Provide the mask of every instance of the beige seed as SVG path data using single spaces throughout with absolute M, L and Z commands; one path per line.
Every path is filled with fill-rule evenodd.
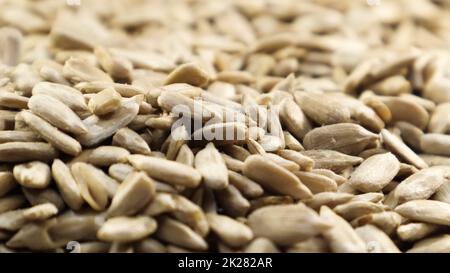
M 133 98 L 122 100 L 122 104 L 120 108 L 106 118 L 101 119 L 97 116 L 93 115 L 83 120 L 83 122 L 87 128 L 89 132 L 77 136 L 78 141 L 83 145 L 88 146 L 93 146 L 101 142 L 112 135 L 116 132 L 121 128 L 126 126 L 135 118 L 137 114 L 139 109 L 139 105 L 142 98 L 140 97 L 133 97 Z
M 107 205 L 108 201 L 108 196 L 107 185 L 105 181 L 105 174 L 101 170 L 97 169 L 91 165 L 85 163 L 77 162 L 71 166 L 71 170 L 72 174 L 80 189 L 80 193 L 83 198 L 94 210 L 101 211 L 105 209 Z
M 173 195 L 166 193 L 155 193 L 155 195 L 153 199 L 148 205 L 145 209 L 142 210 L 141 214 L 147 215 L 150 216 L 156 216 L 161 214 L 166 213 L 174 212 L 177 208 L 177 204 Z
M 47 95 L 52 97 L 60 101 L 66 105 L 71 109 L 76 112 L 82 112 L 88 109 L 84 98 L 80 91 L 74 88 L 64 85 L 55 83 L 47 82 L 40 82 L 34 86 L 32 92 L 33 96 L 42 94 L 43 95 Z
M 0 106 L 8 108 L 17 109 L 23 109 L 27 108 L 27 103 L 28 105 L 29 98 L 19 95 L 15 93 L 1 90 L 0 93 Z
M 194 155 L 190 148 L 185 144 L 183 144 L 180 148 L 179 150 L 176 158 L 175 161 L 182 163 L 191 167 L 194 167 L 195 156 Z M 226 161 L 224 158 L 224 162 L 226 163 Z M 228 164 L 227 167 L 229 168 Z M 220 155 L 223 156 L 223 154 Z
M 258 154 L 263 155 L 267 152 L 264 149 L 256 140 L 249 138 L 246 142 L 247 147 L 250 153 L 253 154 Z
M 5 195 L 17 186 L 17 184 L 11 171 L 0 171 L 0 197 L 2 197 Z
M 413 247 L 406 252 L 410 253 L 448 253 L 450 250 L 450 236 L 445 234 L 439 236 L 427 239 L 425 239 L 416 243 Z
M 88 163 L 99 166 L 109 166 L 113 164 L 120 163 L 127 163 L 127 156 L 131 154 L 125 149 L 120 147 L 110 146 L 99 146 L 93 150 L 89 155 L 88 159 Z
M 216 197 L 217 201 L 226 213 L 234 217 L 240 217 L 246 215 L 251 206 L 250 202 L 246 199 L 236 187 L 232 185 L 228 185 L 226 188 L 217 192 Z
M 0 215 L 0 228 L 3 230 L 12 231 L 16 231 L 18 230 L 25 225 L 27 221 L 26 220 L 24 216 L 25 209 L 16 209 L 18 210 L 13 210 L 5 212 L 1 214 Z
M 443 134 L 448 133 L 450 132 L 450 118 L 448 114 L 450 110 L 450 102 L 446 103 L 443 103 L 438 105 L 432 115 L 428 125 L 428 128 L 431 133 L 439 133 Z
M 253 239 L 253 233 L 251 229 L 245 225 L 227 216 L 218 214 L 208 213 L 206 216 L 208 220 L 209 225 L 211 226 L 211 230 L 218 235 L 221 240 L 222 240 L 228 245 L 232 247 L 238 247 L 243 246 Z
M 384 128 L 381 132 L 381 139 L 383 144 L 393 153 L 397 155 L 408 163 L 412 164 L 416 167 L 420 169 L 426 168 L 429 166 L 399 138 Z
M 311 125 L 308 120 L 303 113 L 299 106 L 291 99 L 285 99 L 281 104 L 280 115 L 281 123 L 286 127 L 288 131 L 298 139 L 303 139 L 306 133 L 308 133 L 311 129 Z
M 281 34 L 276 34 L 265 37 L 261 39 L 255 43 L 252 51 L 255 52 L 272 52 L 279 49 L 295 44 L 295 39 L 290 35 L 285 34 L 287 33 L 279 33 Z
M 166 242 L 174 244 L 178 246 L 185 247 L 189 249 L 200 251 L 205 251 L 208 247 L 207 242 L 199 235 L 193 231 L 187 226 L 178 221 L 168 218 L 163 218 L 159 223 L 159 227 L 156 233 L 156 237 Z
M 362 226 L 368 224 L 373 225 L 379 228 L 388 235 L 392 235 L 397 229 L 400 225 L 402 223 L 403 219 L 401 215 L 393 211 L 386 211 L 384 212 L 374 213 L 366 215 L 359 217 L 352 221 L 352 226 Z
M 431 154 L 446 156 L 450 156 L 450 135 L 438 134 L 431 133 L 433 134 L 424 134 L 421 139 L 420 145 L 422 150 L 426 153 Z
M 244 162 L 241 161 L 230 156 L 226 154 L 221 154 L 223 158 L 228 169 L 237 172 L 242 172 Z
M 449 157 L 441 156 L 426 154 L 421 154 L 420 157 L 427 165 L 432 166 L 437 166 L 441 165 L 450 166 L 450 159 Z
M 133 67 L 131 62 L 127 59 L 122 56 L 117 55 L 113 54 L 107 49 L 103 47 L 97 47 L 93 49 L 98 61 L 101 66 L 111 77 L 119 79 L 125 79 L 130 77 L 131 71 Z
M 54 159 L 52 166 L 52 173 L 53 177 L 61 195 L 61 196 L 68 206 L 74 210 L 79 210 L 83 203 L 83 199 L 81 196 L 80 190 L 69 169 L 68 166 L 58 159 Z
M 450 204 L 438 201 L 428 200 L 413 200 L 396 207 L 395 211 L 407 218 L 412 220 L 424 222 L 434 224 L 445 225 L 450 226 Z
M 67 106 L 61 102 L 57 99 L 47 95 L 41 94 L 31 96 L 28 105 L 29 109 L 36 115 L 40 117 L 59 129 L 70 133 L 79 134 L 86 133 L 87 129 L 78 116 Z
M 294 96 L 296 101 L 306 115 L 312 120 L 317 123 L 321 125 L 350 122 L 350 113 L 347 109 L 342 107 L 337 100 L 329 96 L 323 94 L 313 93 L 300 92 L 296 92 Z
M 269 161 L 258 155 L 252 155 L 246 159 L 243 170 L 243 174 L 266 188 L 273 191 L 292 196 L 296 198 L 303 199 L 311 197 L 312 195 L 309 189 L 304 186 L 298 178 L 287 170 L 273 162 Z
M 427 236 L 439 230 L 440 227 L 438 225 L 425 223 L 407 223 L 409 224 L 400 225 L 397 229 L 397 234 L 401 240 L 406 241 L 416 241 L 426 237 Z
M 382 231 L 376 227 L 372 225 L 364 225 L 364 226 L 356 228 L 355 231 L 363 241 L 365 241 L 369 253 L 399 253 L 401 252 L 391 239 Z
M 203 178 L 204 183 L 209 187 L 213 189 L 224 189 L 228 184 L 228 177 L 227 168 L 224 161 L 219 152 L 215 147 L 213 143 L 208 143 L 206 147 L 197 153 L 195 157 L 195 167 L 201 174 Z
M 95 94 L 89 101 L 88 106 L 89 110 L 96 115 L 100 116 L 108 114 L 115 111 L 120 107 L 121 103 L 121 95 L 112 88 L 107 88 L 100 92 Z
M 294 204 L 294 200 L 292 197 L 288 196 L 281 196 L 267 195 L 269 196 L 264 196 L 251 200 L 251 204 L 250 211 L 254 211 L 263 207 L 275 205 L 287 205 Z
M 60 195 L 57 191 L 52 188 L 49 187 L 45 189 L 34 189 L 23 187 L 22 190 L 24 195 L 29 203 L 34 206 L 37 205 L 47 203 L 51 203 L 57 207 L 58 211 L 62 211 L 65 207 L 65 204 Z
M 300 142 L 292 135 L 289 132 L 285 131 L 284 132 L 284 137 L 286 148 L 295 151 L 303 151 L 304 149 L 304 148 Z M 248 129 L 251 130 L 251 129 L 252 128 Z
M 307 150 L 300 153 L 310 158 L 314 161 L 314 168 L 321 169 L 329 169 L 333 171 L 339 172 L 347 168 L 352 166 L 357 165 L 363 161 L 362 157 L 350 156 L 336 151 L 330 150 Z
M 34 160 L 49 161 L 58 156 L 58 152 L 50 144 L 39 142 L 10 142 L 6 143 L 0 144 L 0 162 L 20 162 Z
M 327 169 L 314 169 L 310 171 L 313 173 L 318 174 L 319 174 L 327 177 L 335 181 L 338 186 L 348 181 L 347 180 L 344 176 L 339 175 L 332 171 Z
M 295 171 L 297 171 L 301 168 L 296 163 L 290 160 L 288 160 L 276 154 L 270 153 L 265 153 L 261 156 L 263 157 L 270 160 L 274 162 L 278 165 L 292 172 Z
M 75 83 L 83 82 L 100 81 L 112 82 L 111 77 L 98 68 L 86 62 L 81 58 L 72 57 L 66 61 L 64 65 L 63 72 L 64 76 L 71 81 Z
M 325 176 L 318 174 L 310 172 L 300 171 L 294 171 L 293 173 L 297 176 L 308 189 L 314 194 L 322 192 L 336 192 L 338 187 L 335 181 Z
M 138 134 L 134 131 L 128 128 L 122 128 L 117 131 L 113 137 L 112 141 L 113 145 L 121 146 L 126 149 L 132 153 L 144 154 L 147 155 L 151 152 L 150 148 L 145 140 Z
M 245 247 L 244 252 L 247 253 L 277 253 L 281 252 L 279 250 L 274 243 L 266 238 L 260 237 L 261 238 L 256 238 Z
M 197 130 L 192 133 L 191 139 L 199 141 L 211 141 L 218 145 L 239 144 L 244 143 L 248 137 L 248 130 L 245 124 L 238 122 L 227 122 L 225 123 L 216 123 L 205 126 Z
M 228 155 L 240 161 L 245 161 L 247 157 L 249 157 L 251 154 L 248 150 L 240 146 L 234 145 L 230 145 L 223 147 L 223 151 Z
M 327 253 L 330 251 L 328 245 L 328 244 L 323 238 L 319 237 L 314 237 L 298 243 L 297 243 L 288 248 L 287 251 L 289 253 Z
M 49 166 L 47 164 L 37 161 L 32 161 L 32 162 L 16 165 L 15 165 L 13 173 L 15 178 L 18 183 L 25 187 L 40 189 L 45 188 L 49 185 L 51 177 L 50 170 Z
M 22 43 L 23 37 L 21 33 L 18 29 L 11 27 L 2 27 L 0 30 L 0 63 L 10 66 L 14 66 L 18 64 L 20 60 L 21 54 Z
M 396 187 L 395 192 L 395 196 L 398 200 L 401 203 L 413 200 L 423 199 L 427 199 L 433 194 L 446 182 L 447 178 L 450 178 L 450 168 L 437 166 L 432 168 L 423 169 L 416 173 L 410 176 L 404 180 Z
M 381 101 L 390 109 L 392 116 L 391 122 L 404 121 L 413 124 L 419 128 L 424 129 L 428 123 L 429 115 L 427 111 L 420 105 L 410 100 L 400 97 L 380 97 Z
M 289 205 L 267 206 L 259 209 L 250 214 L 248 218 L 248 223 L 255 236 L 260 237 L 265 237 L 278 244 L 285 245 L 289 245 L 313 237 L 330 228 L 330 224 L 320 218 L 316 212 L 300 203 L 295 205 Z
M 23 215 L 26 220 L 29 221 L 41 221 L 49 218 L 57 214 L 58 210 L 55 205 L 54 205 L 50 203 L 46 203 L 38 205 L 32 207 L 25 210 Z
M 49 123 L 37 116 L 28 111 L 22 111 L 21 114 L 22 117 L 29 127 L 31 128 L 43 138 L 58 149 L 70 155 L 78 155 L 81 151 L 81 146 L 79 142 L 73 138 L 66 134 L 60 131 Z
M 170 160 L 174 160 L 176 157 L 178 153 L 181 146 L 185 144 L 189 138 L 188 132 L 186 130 L 185 126 L 181 126 L 174 129 L 172 129 L 171 133 L 161 147 L 161 151 L 166 153 L 166 158 Z
M 351 194 L 339 192 L 321 192 L 323 193 L 318 193 L 314 195 L 309 199 L 307 199 L 304 201 L 307 206 L 317 210 L 321 208 L 319 207 L 326 206 L 332 208 L 340 204 L 346 203 L 346 202 L 350 201 L 353 197 L 353 195 Z
M 434 195 L 432 197 L 433 200 L 435 200 L 443 202 L 450 203 L 450 181 L 448 178 L 436 191 Z
M 134 248 L 137 253 L 166 253 L 167 251 L 166 247 L 161 243 L 155 239 L 147 238 L 137 243 L 136 244 Z
M 381 154 L 372 156 L 365 160 L 351 175 L 349 181 L 350 185 L 355 188 L 361 191 L 366 192 L 375 192 L 380 190 L 384 188 L 397 174 L 400 168 L 400 163 L 394 155 L 390 153 Z
M 377 94 L 381 95 L 390 96 L 396 96 L 405 93 L 410 93 L 411 91 L 411 84 L 404 77 L 399 75 L 394 75 L 396 76 L 391 76 L 384 79 L 369 87 L 372 90 Z
M 264 192 L 264 191 L 260 185 L 246 177 L 242 175 L 237 172 L 230 170 L 228 170 L 228 175 L 230 184 L 231 184 L 237 188 L 243 195 L 249 198 L 253 198 L 261 196 Z
M 146 216 L 134 217 L 136 218 L 128 217 L 118 217 L 112 218 L 106 221 L 98 231 L 97 236 L 100 240 L 111 242 L 131 242 L 140 240 L 155 232 L 157 226 L 157 222 L 152 218 Z
M 250 73 L 246 71 L 220 71 L 216 76 L 217 81 L 221 81 L 233 84 L 250 84 L 254 82 L 255 80 L 254 76 Z
M 188 63 L 179 66 L 171 72 L 165 80 L 165 84 L 180 83 L 187 83 L 192 85 L 201 87 L 207 84 L 209 80 L 208 74 L 201 68 L 197 65 L 192 63 Z
M 201 181 L 201 175 L 198 171 L 193 168 L 178 162 L 168 160 L 159 158 L 146 156 L 142 155 L 131 155 L 127 157 L 129 161 L 134 168 L 147 172 L 148 175 L 156 179 L 158 179 L 174 185 L 183 185 L 189 187 L 194 187 L 198 186 Z
M 190 227 L 196 232 L 202 236 L 206 236 L 209 231 L 209 226 L 205 215 L 201 207 L 197 205 L 192 201 L 180 195 L 173 195 L 172 197 L 175 203 L 175 209 L 172 213 L 173 216 L 180 221 L 186 224 Z
M 175 112 L 180 113 L 187 117 L 191 117 L 197 120 L 208 120 L 212 118 L 214 114 L 204 107 L 202 103 L 187 96 L 177 92 L 171 91 L 164 91 L 157 97 L 157 103 L 160 107 L 168 112 Z
M 280 150 L 276 153 L 280 156 L 286 159 L 294 162 L 299 166 L 301 170 L 310 171 L 314 166 L 314 161 L 310 158 L 298 152 L 286 149 L 282 150 Z
M 113 54 L 120 56 L 122 56 L 127 59 L 131 62 L 134 68 L 139 68 L 156 71 L 169 71 L 175 68 L 174 61 L 166 56 L 155 52 L 139 50 L 131 50 L 122 48 L 118 49 L 119 48 L 110 49 Z
M 131 165 L 122 163 L 111 164 L 108 170 L 108 172 L 109 176 L 110 176 L 118 181 L 123 181 L 128 175 L 134 171 L 134 169 Z
M 345 219 L 349 221 L 354 220 L 354 219 L 368 214 L 382 212 L 384 209 L 383 205 L 377 204 L 371 202 L 365 201 L 351 201 L 351 202 L 339 205 L 334 208 L 334 211 Z
M 388 60 L 388 61 L 380 63 L 372 70 L 371 69 L 370 75 L 371 79 L 375 80 L 383 78 L 389 75 L 395 74 L 397 72 L 403 68 L 411 64 L 416 59 L 417 55 L 415 52 L 407 52 Z
M 358 154 L 366 148 L 370 144 L 377 140 L 378 136 L 356 124 L 346 123 L 339 123 L 315 128 L 305 135 L 303 143 L 306 149 L 330 149 L 347 154 L 354 155 Z
M 82 82 L 75 85 L 75 88 L 79 90 L 84 93 L 97 93 L 108 88 L 112 88 L 116 91 L 123 97 L 127 98 L 139 95 L 146 95 L 146 92 L 137 86 L 128 84 L 117 83 L 98 81 L 92 82 Z
M 328 222 L 333 224 L 333 226 L 327 230 L 323 231 L 323 236 L 327 241 L 329 245 L 331 250 L 336 253 L 348 253 L 367 252 L 366 244 L 362 239 L 350 225 L 349 223 L 342 218 L 336 214 L 329 208 L 323 205 L 320 210 L 320 217 L 324 220 Z
M 26 204 L 27 200 L 26 199 L 23 195 L 8 195 L 8 196 L 0 198 L 0 213 L 8 212 L 9 211 L 18 209 L 22 207 Z
M 341 107 L 347 108 L 350 113 L 351 118 L 355 120 L 362 126 L 370 130 L 375 132 L 379 132 L 385 126 L 384 122 L 377 114 L 373 109 L 366 105 L 364 103 L 357 99 L 342 93 L 338 92 L 334 92 L 329 95 L 340 102 Z
M 414 150 L 419 151 L 421 150 L 421 140 L 424 134 L 419 128 L 409 123 L 405 122 L 397 122 L 395 125 L 396 128 L 400 129 L 401 134 L 401 138 L 402 138 L 404 142 L 414 149 Z
M 15 130 L 13 131 L 3 130 L 5 131 L 0 131 L 0 144 L 2 143 L 15 142 L 36 142 L 40 140 L 40 137 L 35 133 L 31 131 L 19 131 Z
M 377 192 L 368 192 L 370 193 L 359 194 L 355 195 L 352 199 L 351 201 L 353 202 L 356 201 L 361 201 L 368 202 L 377 203 L 382 200 L 384 196 L 383 193 Z
M 155 194 L 155 187 L 153 182 L 143 171 L 138 173 L 133 173 L 127 176 L 127 178 L 120 184 L 108 210 L 108 215 L 109 217 L 133 215 L 141 209 L 150 202 L 153 198 Z

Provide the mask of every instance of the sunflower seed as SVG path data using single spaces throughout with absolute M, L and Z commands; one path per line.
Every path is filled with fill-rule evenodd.
M 320 218 L 318 214 L 301 203 L 295 205 L 290 205 L 268 206 L 259 209 L 250 214 L 248 218 L 248 223 L 255 236 L 260 237 L 265 237 L 278 244 L 285 245 L 289 245 L 313 237 L 330 228 L 330 224 L 324 220 Z
M 22 111 L 21 116 L 30 128 L 38 134 L 44 139 L 54 146 L 58 149 L 70 155 L 78 155 L 82 149 L 80 143 L 76 140 L 70 136 L 60 131 L 49 123 L 43 119 L 35 115 L 28 111 Z
M 209 187 L 213 189 L 221 189 L 225 188 L 228 184 L 228 177 L 227 168 L 224 161 L 219 152 L 215 147 L 213 143 L 208 143 L 206 147 L 197 153 L 195 157 L 195 167 L 201 174 L 203 178 L 204 183 Z
M 108 210 L 108 216 L 113 217 L 118 216 L 122 216 L 133 215 L 141 209 L 148 203 L 152 200 L 155 194 L 155 187 L 153 182 L 143 171 L 138 173 L 133 173 L 127 176 L 127 178 L 120 184 Z
M 58 152 L 50 144 L 39 142 L 10 142 L 6 143 L 0 144 L 0 162 L 20 162 L 33 160 L 50 161 L 58 156 Z
M 14 177 L 18 183 L 25 187 L 34 188 L 40 189 L 45 188 L 49 185 L 51 177 L 50 170 L 49 166 L 47 164 L 37 161 L 32 161 L 32 162 L 21 164 L 15 166 L 13 171 Z
M 70 171 L 69 167 L 60 160 L 56 158 L 53 162 L 51 169 L 52 171 L 52 175 L 64 201 L 74 210 L 79 210 L 83 203 L 83 199 L 81 195 L 79 187 L 77 183 L 74 179 Z
M 128 155 L 128 160 L 134 168 L 144 171 L 151 177 L 164 181 L 171 184 L 178 185 L 183 185 L 189 187 L 196 187 L 201 181 L 202 176 L 197 170 L 184 164 L 164 159 L 153 157 L 141 155 Z
M 427 199 L 439 189 L 446 181 L 450 176 L 449 170 L 444 167 L 437 166 L 421 170 L 407 178 L 398 185 L 395 190 L 395 195 L 399 202 L 401 203 L 413 200 L 423 199 Z
M 427 223 L 443 225 L 450 225 L 450 204 L 438 201 L 428 200 L 413 200 L 405 203 L 397 207 L 396 207 L 395 211 L 405 217 L 409 219 L 423 222 Z
M 287 170 L 273 162 L 264 160 L 264 157 L 257 155 L 252 155 L 245 160 L 243 170 L 244 175 L 248 177 L 262 186 L 270 190 L 295 197 L 295 198 L 304 199 L 312 196 L 309 189 L 303 185 L 298 178 Z
M 223 241 L 232 247 L 238 247 L 243 246 L 253 239 L 253 233 L 251 229 L 245 225 L 227 216 L 223 215 L 209 213 L 206 215 L 207 219 L 212 231 L 216 233 Z
M 400 251 L 391 239 L 382 231 L 376 227 L 372 225 L 364 225 L 364 226 L 356 228 L 355 231 L 359 236 L 363 240 L 364 240 L 367 246 L 369 253 L 400 253 Z
M 149 217 L 143 216 L 131 218 L 132 217 L 118 217 L 112 218 L 106 221 L 98 231 L 97 236 L 100 240 L 111 242 L 128 242 L 137 241 L 146 237 L 156 231 L 157 226 L 157 222 L 153 219 Z
M 386 186 L 397 174 L 400 168 L 400 163 L 394 155 L 390 153 L 384 153 L 386 154 L 381 154 L 370 157 L 363 162 L 351 175 L 349 181 L 350 185 L 355 188 L 361 191 L 366 192 L 375 192 L 380 190 Z
M 364 241 L 348 223 L 342 218 L 336 214 L 329 208 L 323 205 L 320 209 L 320 216 L 323 220 L 333 224 L 334 225 L 330 228 L 322 232 L 324 237 L 327 241 L 332 251 L 340 253 L 368 252 Z
M 316 128 L 307 133 L 304 138 L 304 145 L 307 150 L 316 149 L 330 149 L 347 154 L 354 155 L 358 154 L 366 148 L 371 143 L 377 140 L 378 136 L 370 132 L 357 124 L 345 123 L 338 123 L 340 124 L 329 125 Z
M 42 94 L 38 94 L 31 97 L 28 103 L 29 109 L 36 115 L 44 119 L 52 125 L 62 130 L 70 133 L 79 134 L 86 133 L 87 129 L 78 116 L 67 106 L 63 103 L 56 99 L 50 96 Z
M 71 166 L 71 171 L 74 178 L 77 183 L 80 190 L 80 193 L 84 200 L 95 210 L 101 211 L 105 209 L 107 205 L 108 201 L 108 197 L 107 186 L 105 180 L 105 174 L 101 170 L 97 169 L 91 165 L 85 163 L 77 162 Z

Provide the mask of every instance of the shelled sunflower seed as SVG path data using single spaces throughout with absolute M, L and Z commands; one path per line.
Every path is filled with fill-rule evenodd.
M 270 1 L 152 0 L 84 1 L 76 7 L 63 1 L 29 1 L 5 0 L 0 3 L 0 198 L 0 252 L 62 252 L 72 249 L 74 241 L 82 252 L 450 252 L 450 24 L 450 2 L 435 0 L 384 0 L 378 5 L 369 5 L 367 1 Z

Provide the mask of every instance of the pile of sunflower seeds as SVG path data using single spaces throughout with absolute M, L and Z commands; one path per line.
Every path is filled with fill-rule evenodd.
M 0 7 L 0 252 L 255 252 L 450 252 L 450 0 L 349 1 L 243 0 L 222 1 L 204 0 L 137 0 L 55 1 L 4 0 Z

